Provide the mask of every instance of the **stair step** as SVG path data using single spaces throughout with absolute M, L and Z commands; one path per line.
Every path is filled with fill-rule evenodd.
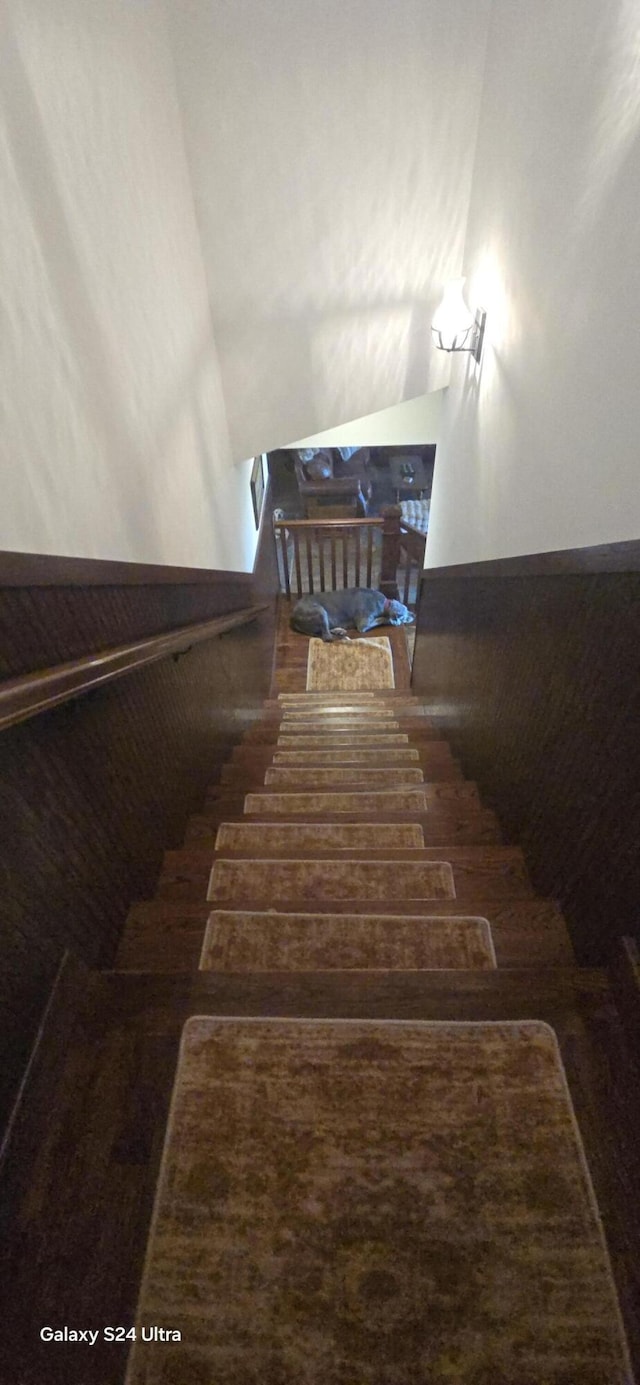
M 447 780 L 459 780 L 463 778 L 462 771 L 456 762 L 443 760 L 429 762 L 425 769 L 420 766 L 365 767 L 361 766 L 329 767 L 292 767 L 276 766 L 265 769 L 263 782 L 266 787 L 288 788 L 302 792 L 317 788 L 329 791 L 350 785 L 363 792 L 370 788 L 390 788 L 425 783 L 425 775 L 430 781 Z
M 263 719 L 253 722 L 244 733 L 241 743 L 246 744 L 254 742 L 276 742 L 284 736 L 291 738 L 312 735 L 318 737 L 390 735 L 398 733 L 408 735 L 411 739 L 442 742 L 443 735 L 425 719 L 398 716 L 383 720 L 379 718 L 366 723 L 343 718 L 329 722 L 312 719 L 295 724 L 274 719 Z
M 477 788 L 473 781 L 443 779 L 438 782 L 426 782 L 418 788 L 365 791 L 361 788 L 344 788 L 340 791 L 280 792 L 265 786 L 242 794 L 245 814 L 321 814 L 369 812 L 380 813 L 393 812 L 426 813 L 432 803 L 474 804 L 481 806 Z M 207 806 L 214 806 L 227 796 L 237 801 L 239 792 L 229 791 L 229 786 L 212 786 L 207 795 Z
M 352 700 L 336 703 L 326 698 L 324 702 L 307 702 L 303 704 L 283 705 L 276 704 L 270 708 L 265 706 L 265 715 L 279 717 L 284 721 L 296 721 L 300 719 L 317 718 L 337 718 L 348 716 L 364 720 L 377 717 L 397 716 L 400 708 L 408 707 L 410 716 L 427 717 L 428 713 L 423 703 L 411 697 L 398 697 L 385 699 L 381 698 L 372 703 L 359 703 Z
M 234 759 L 219 767 L 219 780 L 221 785 L 251 788 L 270 787 L 289 788 L 303 792 L 312 788 L 339 789 L 346 784 L 362 791 L 372 788 L 402 787 L 407 784 L 421 784 L 426 780 L 430 782 L 463 780 L 462 770 L 458 762 L 447 756 L 420 756 L 415 760 L 388 763 L 382 752 L 373 763 L 362 763 L 357 760 L 292 763 L 288 761 L 274 763 L 272 755 Z
M 284 749 L 290 748 L 311 749 L 327 749 L 343 747 L 351 747 L 364 749 L 389 748 L 400 748 L 409 746 L 409 737 L 407 733 L 391 732 L 387 734 L 334 734 L 330 736 L 298 734 L 294 736 L 281 734 L 274 742 L 264 742 L 263 744 Z M 252 741 L 252 747 L 263 743 Z M 434 740 L 427 744 L 440 744 Z
M 324 851 L 340 851 L 349 850 L 387 853 L 393 849 L 423 849 L 425 844 L 422 828 L 417 824 L 395 823 L 355 824 L 327 823 L 312 825 L 289 823 L 253 823 L 244 821 L 240 823 L 223 822 L 217 829 L 215 851 L 252 856 L 257 856 L 309 850 L 312 854 L 318 846 Z
M 353 748 L 347 745 L 328 749 L 290 749 L 278 747 L 268 747 L 262 752 L 242 747 L 235 747 L 231 758 L 234 764 L 256 764 L 294 766 L 360 765 L 373 767 L 382 765 L 386 767 L 411 763 L 418 764 L 424 759 L 425 753 L 412 746 L 400 747 Z M 449 752 L 441 758 L 451 759 Z
M 426 918 L 414 916 L 254 912 L 216 910 L 209 916 L 199 965 L 202 970 L 229 971 L 315 971 L 350 969 L 404 971 L 439 968 L 474 970 L 491 970 L 496 964 L 490 926 L 486 919 L 460 916 Z
M 355 853 L 341 853 L 340 859 L 322 856 L 255 858 L 215 857 L 206 897 L 216 902 L 252 903 L 265 901 L 274 908 L 281 898 L 302 903 L 324 899 L 366 900 L 376 906 L 398 899 L 433 901 L 440 899 L 528 898 L 534 895 L 519 848 L 495 846 L 435 847 L 417 851 L 397 851 L 393 857 L 364 860 Z M 167 854 L 157 894 L 166 897 L 193 897 L 202 887 L 202 876 L 209 853 L 185 851 Z
M 390 767 L 409 764 L 457 764 L 446 742 L 434 742 L 424 745 L 357 747 L 350 745 L 308 748 L 295 745 L 236 746 L 225 766 L 303 766 L 360 765 L 364 767 Z
M 336 691 L 329 694 L 325 692 L 308 692 L 280 693 L 276 699 L 272 698 L 265 699 L 264 706 L 297 705 L 305 705 L 319 703 L 340 704 L 346 702 L 367 703 L 397 699 L 412 702 L 421 703 L 422 699 L 403 690 L 393 689 L 341 692 Z
M 118 969 L 138 971 L 194 971 L 198 965 L 207 920 L 213 907 L 201 898 L 198 902 L 158 899 L 136 902 L 129 911 L 116 962 Z M 560 967 L 573 965 L 575 960 L 565 921 L 555 901 L 536 898 L 528 900 L 484 900 L 480 909 L 465 907 L 467 911 L 487 919 L 490 926 L 499 968 Z M 371 906 L 365 902 L 324 902 L 313 900 L 313 912 L 369 916 Z M 393 900 L 393 916 L 416 916 L 416 903 Z M 439 900 L 436 916 L 459 916 L 459 902 Z M 279 913 L 305 912 L 305 908 L 280 904 Z M 428 918 L 429 914 L 422 910 L 420 916 Z
M 358 712 L 370 714 L 379 709 L 387 709 L 402 706 L 419 709 L 422 716 L 424 709 L 424 704 L 422 700 L 406 693 L 387 691 L 376 698 L 363 699 L 356 694 L 344 694 L 339 701 L 337 695 L 327 693 L 315 695 L 308 694 L 296 699 L 285 701 L 269 699 L 263 703 L 264 713 L 270 715 L 285 715 L 338 713 L 345 708 L 352 707 Z
M 384 730 L 385 725 L 392 726 L 396 721 L 406 720 L 415 723 L 417 728 L 431 724 L 426 716 L 421 716 L 419 709 L 402 706 L 397 708 L 379 709 L 359 713 L 354 709 L 335 709 L 324 713 L 308 711 L 304 713 L 286 713 L 280 718 L 265 718 L 265 722 L 270 720 L 283 731 L 295 732 L 300 729 L 324 729 L 329 730 L 341 726 L 366 731 L 368 727 L 381 725 Z
M 430 782 L 445 780 L 462 781 L 462 770 L 454 763 L 430 763 L 424 772 L 420 766 L 395 766 L 388 768 L 373 768 L 356 766 L 336 767 L 267 767 L 262 778 L 257 773 L 253 777 L 249 769 L 243 774 L 240 769 L 223 774 L 223 782 L 227 784 L 246 784 L 249 789 L 263 787 L 302 792 L 323 791 L 354 791 L 365 792 L 369 790 L 402 788 L 424 784 L 426 773 Z
M 630 1380 L 631 1374 L 598 1208 L 582 1163 L 584 1154 L 556 1037 L 546 1022 L 481 1024 L 399 1024 L 377 1020 L 225 1019 L 198 1014 L 184 1029 L 163 1163 L 139 1300 L 140 1321 L 151 1322 L 161 1301 L 167 1317 L 198 1343 L 173 1360 L 197 1361 L 191 1380 L 437 1380 L 456 1362 L 458 1379 L 607 1382 Z M 131 1380 L 158 1380 L 158 1351 L 139 1341 L 133 1348 Z M 340 1376 L 332 1370 L 339 1342 Z M 186 1379 L 180 1368 L 167 1378 Z
M 477 809 L 448 812 L 432 808 L 428 813 L 420 815 L 384 815 L 389 826 L 415 825 L 422 834 L 425 844 L 499 843 L 501 839 L 500 828 L 491 810 Z M 243 800 L 239 799 L 235 811 L 212 809 L 206 814 L 193 815 L 189 820 L 185 834 L 185 845 L 213 846 L 218 826 L 223 822 L 236 822 L 251 825 L 256 823 L 255 815 L 248 816 L 243 813 Z M 306 826 L 310 837 L 312 833 L 317 844 L 324 837 L 323 827 L 328 824 L 336 834 L 347 824 L 360 825 L 365 843 L 370 829 L 380 823 L 378 813 L 370 814 L 335 816 L 332 821 L 319 815 L 303 815 L 287 819 L 291 828 Z M 258 820 L 261 825 L 274 824 L 274 818 L 263 815 Z

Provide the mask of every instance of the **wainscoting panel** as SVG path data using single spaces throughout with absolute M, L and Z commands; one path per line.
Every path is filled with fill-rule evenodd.
M 580 962 L 598 965 L 610 959 L 613 940 L 621 934 L 640 935 L 640 597 L 639 546 L 625 545 L 425 572 L 422 586 L 412 689 L 429 699 L 468 776 L 478 780 L 485 801 L 497 811 L 508 840 L 522 844 L 537 889 L 558 898 L 569 923 Z
M 64 950 L 69 949 L 91 967 L 111 964 L 130 903 L 153 894 L 163 850 L 181 845 L 187 817 L 201 807 L 207 786 L 246 726 L 242 713 L 251 713 L 269 693 L 273 655 L 276 582 L 274 545 L 270 522 L 261 535 L 254 574 L 180 573 L 181 583 L 173 570 L 129 570 L 122 576 L 114 565 L 23 555 L 5 555 L 6 586 L 0 587 L 0 642 L 4 677 L 28 671 L 267 600 L 271 609 L 252 622 L 116 681 L 84 697 L 0 735 L 0 1042 L 4 1059 L 0 1079 L 0 1127 L 4 1122 Z

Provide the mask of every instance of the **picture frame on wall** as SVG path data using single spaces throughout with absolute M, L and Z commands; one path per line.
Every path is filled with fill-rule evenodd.
M 264 456 L 261 454 L 254 458 L 250 481 L 251 496 L 256 529 L 259 529 L 265 490 L 264 467 Z

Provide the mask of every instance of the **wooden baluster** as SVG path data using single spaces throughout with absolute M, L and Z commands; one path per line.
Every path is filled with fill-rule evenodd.
M 367 532 L 367 577 L 366 584 L 369 589 L 372 585 L 372 569 L 373 547 L 373 537 L 374 531 L 373 526 L 369 526 Z
M 361 531 L 358 525 L 355 532 L 355 584 L 356 588 L 359 588 L 361 584 Z
M 331 569 L 332 579 L 332 589 L 334 592 L 337 588 L 336 557 L 336 533 L 333 528 L 330 532 Z
M 402 513 L 399 505 L 386 506 L 383 512 L 383 526 L 380 589 L 389 599 L 398 599 L 397 573 L 400 560 L 400 524 Z
M 349 584 L 348 579 L 348 540 L 350 532 L 346 527 L 342 531 L 343 568 L 343 588 L 347 588 Z
M 308 589 L 310 594 L 314 594 L 313 566 L 312 555 L 312 541 L 310 531 L 306 530 L 306 547 L 308 574 Z
M 294 555 L 297 585 L 297 594 L 299 598 L 303 595 L 302 583 L 302 579 L 300 555 L 300 546 L 299 531 L 293 528 Z
M 320 530 L 318 532 L 319 563 L 320 581 L 320 589 L 322 593 L 326 590 L 325 581 L 325 566 L 324 555 L 325 535 L 324 531 Z
M 286 594 L 289 598 L 291 594 L 290 585 L 289 559 L 287 547 L 286 528 L 283 524 L 279 529 L 279 534 L 282 558 L 283 574 Z
M 408 605 L 412 566 L 412 560 L 408 551 L 405 551 L 405 576 L 403 597 L 402 599 L 404 604 Z

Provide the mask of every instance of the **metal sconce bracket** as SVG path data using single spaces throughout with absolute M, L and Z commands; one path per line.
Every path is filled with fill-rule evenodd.
M 476 363 L 480 362 L 482 351 L 486 320 L 486 310 L 482 309 L 478 309 L 475 314 L 476 328 L 475 340 L 471 349 L 471 354 Z

